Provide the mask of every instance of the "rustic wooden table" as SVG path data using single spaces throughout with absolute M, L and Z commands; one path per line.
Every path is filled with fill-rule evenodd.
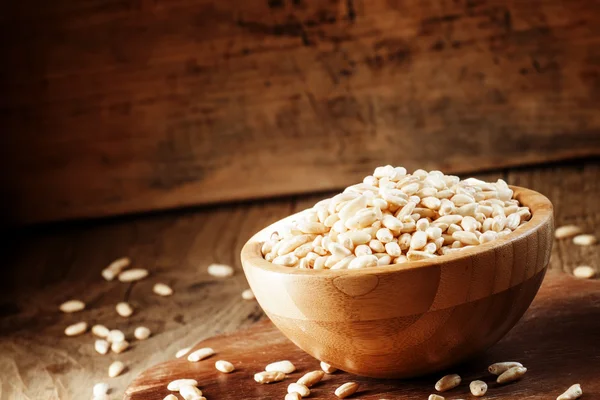
M 107 380 L 112 387 L 112 398 L 118 399 L 129 382 L 142 371 L 154 364 L 172 358 L 178 349 L 189 346 L 204 338 L 250 325 L 264 317 L 255 301 L 243 301 L 240 295 L 247 286 L 239 261 L 239 251 L 249 235 L 271 222 L 310 205 L 325 194 L 228 205 L 142 216 L 32 228 L 16 233 L 4 240 L 4 259 L 0 284 L 0 399 L 90 399 L 93 383 Z M 572 163 L 499 171 L 475 175 L 485 179 L 503 178 L 512 184 L 532 188 L 548 196 L 555 205 L 556 225 L 572 223 L 582 226 L 586 231 L 600 235 L 600 164 L 597 159 Z M 64 327 L 79 320 L 104 324 L 131 334 L 136 326 L 145 325 L 152 330 L 153 336 L 121 354 L 102 356 L 94 352 L 91 334 L 69 339 L 63 333 Z M 550 269 L 568 271 L 579 264 L 588 264 L 600 272 L 600 246 L 579 247 L 566 240 L 555 244 Z M 151 270 L 151 277 L 136 284 L 105 282 L 99 273 L 111 260 L 125 255 L 131 257 L 136 265 Z M 213 262 L 232 264 L 237 272 L 231 279 L 217 279 L 207 274 L 206 267 Z M 87 310 L 66 316 L 58 311 L 58 305 L 69 298 L 78 298 L 87 302 Z M 117 358 L 127 365 L 127 371 L 117 379 L 107 379 L 107 366 Z M 115 313 L 114 305 L 123 299 L 131 302 L 137 311 L 126 320 Z M 164 298 L 151 294 L 154 282 L 166 282 L 174 288 L 175 295 Z

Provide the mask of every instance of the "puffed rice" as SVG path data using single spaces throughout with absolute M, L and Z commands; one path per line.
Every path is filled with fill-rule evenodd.
M 150 329 L 147 329 L 149 328 L 142 326 L 138 326 L 134 331 L 134 337 L 139 340 L 144 340 L 150 337 L 151 333 Z
M 170 296 L 173 294 L 173 289 L 169 286 L 163 283 L 156 283 L 153 287 L 153 292 L 158 295 L 163 297 Z
M 133 282 L 140 280 L 148 276 L 149 272 L 145 269 L 139 268 L 134 268 L 136 269 L 132 269 L 121 272 L 118 276 L 119 281 L 122 282 L 126 283 Z
M 581 388 L 580 384 L 575 384 L 570 387 L 563 393 L 557 397 L 557 400 L 573 400 L 577 399 L 583 395 L 583 392 Z
M 215 351 L 211 348 L 201 348 L 199 349 L 194 351 L 187 356 L 187 360 L 191 362 L 197 362 L 205 359 L 210 357 L 215 354 Z
M 584 265 L 583 265 L 576 267 L 573 271 L 573 275 L 578 278 L 583 279 L 590 279 L 594 277 L 596 273 L 596 271 L 590 266 Z
M 64 332 L 66 336 L 77 336 L 82 334 L 86 332 L 87 330 L 88 324 L 85 322 L 78 322 L 67 327 Z
M 222 264 L 212 264 L 208 266 L 208 273 L 212 276 L 222 278 L 229 277 L 233 275 L 234 271 L 232 267 L 228 265 Z
M 108 371 L 108 376 L 112 378 L 113 377 L 119 376 L 123 371 L 125 369 L 125 365 L 120 361 L 115 361 L 109 366 Z
M 170 391 L 179 391 L 181 387 L 185 385 L 198 386 L 198 384 L 197 380 L 188 378 L 183 378 L 181 379 L 177 379 L 172 381 L 168 383 L 167 388 Z
M 118 302 L 115 308 L 117 313 L 122 317 L 123 317 L 127 318 L 133 314 L 133 309 L 129 303 L 123 302 Z
M 461 180 L 454 176 L 446 176 L 439 171 L 416 170 L 411 176 L 403 167 L 395 168 L 389 165 L 378 168 L 361 183 L 350 186 L 342 193 L 321 201 L 302 213 L 295 221 L 283 227 L 262 244 L 261 251 L 266 260 L 282 266 L 309 269 L 361 269 L 433 258 L 490 242 L 509 234 L 532 217 L 529 209 L 520 205 L 513 192 L 503 180 L 491 183 L 472 178 Z M 576 239 L 582 244 L 593 239 Z
M 93 326 L 91 330 L 94 335 L 99 337 L 102 338 L 106 338 L 108 335 L 110 331 L 109 330 L 106 326 L 98 324 L 97 324 Z
M 84 309 L 85 309 L 85 303 L 79 300 L 70 300 L 61 304 L 59 308 L 62 312 L 67 313 L 72 313 L 80 311 Z
M 251 289 L 247 289 L 243 291 L 241 295 L 244 300 L 251 300 L 255 299 L 255 296 L 252 290 Z
M 117 259 L 110 263 L 101 273 L 104 279 L 108 281 L 111 281 L 123 271 L 127 267 L 131 264 L 130 258 L 126 257 L 121 258 Z
M 282 361 L 274 362 L 269 364 L 265 367 L 265 371 L 270 372 L 274 371 L 278 371 L 282 372 L 286 374 L 290 374 L 296 370 L 296 368 L 293 363 L 292 363 L 288 360 L 284 360 Z
M 95 397 L 99 397 L 107 394 L 109 389 L 109 385 L 107 383 L 101 382 L 100 383 L 96 383 L 93 388 L 93 396 Z
M 221 372 L 226 373 L 230 373 L 234 371 L 235 369 L 234 365 L 231 362 L 223 360 L 218 360 L 215 364 L 215 368 Z

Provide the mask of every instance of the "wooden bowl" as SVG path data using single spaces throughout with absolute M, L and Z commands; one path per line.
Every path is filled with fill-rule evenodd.
M 270 226 L 253 236 L 242 249 L 241 258 L 245 274 L 258 302 L 271 320 L 293 343 L 317 359 L 328 363 L 342 370 L 364 376 L 383 378 L 406 378 L 427 374 L 447 368 L 495 344 L 516 324 L 531 303 L 542 281 L 549 261 L 553 239 L 553 207 L 545 196 L 528 189 L 512 187 L 518 200 L 531 209 L 532 218 L 509 235 L 491 242 L 435 259 L 383 267 L 355 270 L 316 271 L 279 266 L 265 261 L 260 252 L 261 243 L 282 223 L 296 217 L 291 216 Z

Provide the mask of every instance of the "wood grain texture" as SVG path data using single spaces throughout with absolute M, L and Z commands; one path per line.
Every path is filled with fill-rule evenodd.
M 0 5 L 0 53 L 4 56 L 0 68 L 0 162 L 5 217 L 21 223 L 107 215 L 338 188 L 356 181 L 375 166 L 386 163 L 456 172 L 489 169 L 600 153 L 600 9 L 591 1 L 451 0 L 433 1 L 341 0 L 322 2 L 303 0 L 216 1 L 212 0 L 114 0 L 56 1 L 27 0 Z
M 293 342 L 312 356 L 347 372 L 377 378 L 409 378 L 443 370 L 493 345 L 509 331 L 523 314 L 535 296 L 547 268 L 553 242 L 553 207 L 546 197 L 531 190 L 513 186 L 515 197 L 532 211 L 532 218 L 504 238 L 460 252 L 430 260 L 373 269 L 321 271 L 278 266 L 264 260 L 260 248 L 280 223 L 291 223 L 298 216 L 291 216 L 266 228 L 251 238 L 242 250 L 241 259 L 246 277 L 262 308 L 277 327 Z
M 600 382 L 596 379 L 600 369 L 597 362 L 600 352 L 595 334 L 600 328 L 600 282 L 583 282 L 560 273 L 552 273 L 547 276 L 537 297 L 521 322 L 501 341 L 484 354 L 450 370 L 416 380 L 405 381 L 369 379 L 342 372 L 326 376 L 323 381 L 312 388 L 310 398 L 319 399 L 334 399 L 334 389 L 348 381 L 357 381 L 361 389 L 351 398 L 364 399 L 426 399 L 429 394 L 435 393 L 434 384 L 444 373 L 459 373 L 464 380 L 460 386 L 443 394 L 447 399 L 472 398 L 467 385 L 473 380 L 480 379 L 488 383 L 489 387 L 485 399 L 515 399 L 540 400 L 554 399 L 573 383 L 580 383 L 587 398 L 594 399 L 600 396 Z M 189 363 L 186 359 L 172 360 L 153 367 L 143 373 L 132 382 L 125 394 L 125 400 L 160 400 L 168 393 L 166 386 L 172 379 L 183 378 L 197 379 L 205 397 L 224 400 L 243 399 L 283 399 L 288 384 L 295 381 L 305 373 L 319 368 L 318 361 L 298 349 L 268 322 L 261 322 L 251 328 L 228 335 L 215 337 L 197 344 L 196 348 L 207 346 L 214 348 L 218 353 L 211 358 L 197 363 Z M 500 385 L 495 382 L 496 377 L 487 373 L 487 365 L 502 360 L 519 360 L 529 369 L 523 380 L 513 384 Z M 267 364 L 279 359 L 290 359 L 298 369 L 279 384 L 261 385 L 253 382 L 253 374 L 262 371 Z M 226 359 L 235 363 L 237 370 L 228 376 L 220 373 L 213 367 L 216 359 Z M 580 368 L 585 363 L 592 368 Z M 580 318 L 583 314 L 590 318 Z
M 172 359 L 175 352 L 208 337 L 250 325 L 265 317 L 257 303 L 241 301 L 240 294 L 247 286 L 239 260 L 240 249 L 250 236 L 269 224 L 312 205 L 326 194 L 247 203 L 139 217 L 64 224 L 14 231 L 0 242 L 3 257 L 0 278 L 0 400 L 54 399 L 69 400 L 89 399 L 93 382 L 107 381 L 112 388 L 111 400 L 121 398 L 127 385 L 140 373 L 155 364 Z M 556 224 L 576 223 L 589 232 L 600 236 L 600 179 L 600 164 L 597 159 L 570 164 L 502 171 L 476 175 L 481 179 L 494 180 L 502 177 L 512 184 L 531 188 L 548 196 L 555 206 Z M 133 342 L 133 348 L 117 356 L 100 356 L 93 351 L 93 339 L 89 334 L 76 338 L 64 338 L 63 329 L 80 318 L 120 328 L 130 336 L 137 325 L 145 325 L 152 329 L 154 335 L 145 342 Z M 580 247 L 563 240 L 553 246 L 549 269 L 568 272 L 578 264 L 587 263 L 600 272 L 600 246 Z M 549 361 L 563 385 L 589 372 L 593 364 L 557 355 L 541 342 L 528 350 L 541 363 Z M 137 266 L 149 268 L 151 274 L 148 280 L 131 285 L 104 282 L 99 273 L 112 259 L 128 254 Z M 206 266 L 212 262 L 230 263 L 237 273 L 229 280 L 217 280 L 207 275 Z M 87 302 L 88 309 L 80 314 L 66 315 L 57 312 L 58 304 L 70 298 L 79 298 Z M 114 305 L 126 298 L 136 307 L 136 313 L 128 320 L 116 316 Z M 120 359 L 129 367 L 122 377 L 109 380 L 105 372 L 113 359 Z M 159 298 L 151 294 L 152 284 L 159 281 L 170 284 L 176 292 L 171 298 Z M 576 316 L 587 324 L 583 326 L 566 325 L 564 334 L 566 339 L 588 326 L 590 313 L 584 310 Z M 570 302 L 557 301 L 558 319 L 569 311 Z M 511 385 L 506 394 L 527 389 Z M 427 379 L 427 388 L 433 383 Z

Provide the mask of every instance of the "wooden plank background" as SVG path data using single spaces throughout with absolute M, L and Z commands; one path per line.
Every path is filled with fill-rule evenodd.
M 600 154 L 600 5 L 588 0 L 394 0 L 249 0 L 245 1 L 185 0 L 25 0 L 0 4 L 0 166 L 4 172 L 0 183 L 4 217 L 22 223 L 118 214 L 239 199 L 327 190 L 351 183 L 383 163 L 463 172 Z

